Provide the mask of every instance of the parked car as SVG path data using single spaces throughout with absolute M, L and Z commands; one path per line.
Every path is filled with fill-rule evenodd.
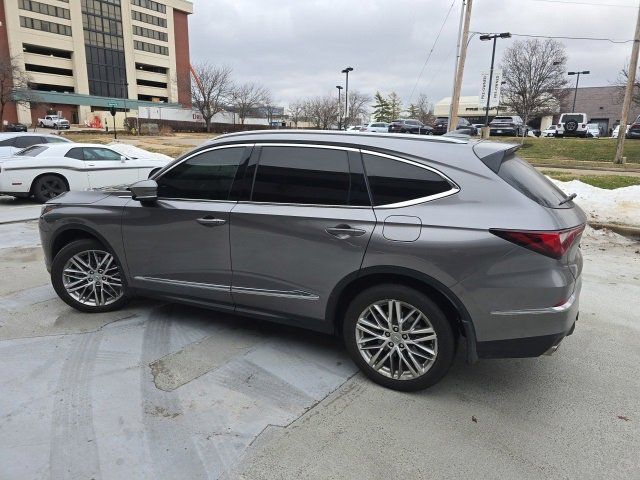
M 541 131 L 541 137 L 554 137 L 556 133 L 557 130 L 556 125 L 551 125 L 545 129 Z
M 56 197 L 67 191 L 103 187 L 115 185 L 131 184 L 141 179 L 146 179 L 153 172 L 158 171 L 169 162 L 155 158 L 131 158 L 103 145 L 64 142 L 60 143 L 34 145 L 20 151 L 11 157 L 0 160 L 0 194 L 22 197 L 32 196 L 41 203 Z M 202 180 L 194 176 L 190 181 L 196 183 Z
M 21 123 L 8 123 L 4 128 L 5 133 L 6 132 L 27 132 L 28 129 L 27 126 Z
M 640 138 L 640 116 L 638 116 L 634 122 L 629 126 L 627 130 L 626 137 L 627 138 L 631 139 Z
M 562 113 L 556 126 L 557 128 L 556 137 L 572 136 L 577 137 L 582 137 L 586 138 L 588 135 L 587 123 L 588 125 L 588 117 L 586 113 Z
M 27 147 L 38 144 L 57 143 L 71 143 L 71 141 L 63 137 L 56 135 L 28 133 L 17 133 L 0 133 L 0 158 L 8 157 Z
M 541 131 L 538 129 L 528 129 L 526 135 L 526 136 L 531 137 L 540 137 L 541 135 Z
M 56 293 L 68 304 L 83 312 L 103 312 L 121 308 L 132 294 L 147 295 L 341 335 L 354 362 L 374 381 L 397 390 L 417 390 L 437 383 L 450 368 L 459 340 L 466 343 L 467 358 L 531 357 L 554 351 L 561 340 L 572 333 L 578 314 L 582 264 L 579 242 L 587 217 L 571 199 L 517 155 L 516 146 L 492 142 L 476 142 L 450 137 L 433 138 L 403 135 L 352 135 L 338 131 L 246 131 L 218 137 L 182 156 L 155 175 L 130 187 L 130 192 L 70 192 L 45 204 L 39 223 L 45 259 Z
M 429 135 L 433 134 L 433 128 L 422 123 L 421 121 L 413 119 L 398 119 L 391 122 L 388 127 L 388 133 L 403 133 L 416 134 Z
M 42 128 L 43 127 L 59 129 L 70 129 L 70 123 L 64 118 L 57 115 L 47 115 L 43 118 L 38 118 L 38 126 Z
M 461 117 L 459 117 L 456 129 L 455 130 L 456 133 L 461 133 L 471 135 L 477 135 L 479 130 L 467 120 Z M 435 135 L 444 135 L 448 130 L 448 125 L 449 121 L 448 117 L 437 117 L 434 122 L 433 133 Z
M 349 126 L 346 130 L 346 131 L 351 132 L 357 132 L 361 130 L 362 126 L 360 125 L 356 126 Z
M 587 137 L 594 138 L 599 138 L 600 136 L 600 128 L 599 124 L 595 123 L 589 123 L 591 124 L 587 124 Z
M 510 136 L 525 136 L 528 129 L 521 117 L 517 116 L 495 116 L 489 124 L 491 136 L 507 135 Z
M 363 126 L 360 130 L 362 132 L 375 132 L 384 133 L 388 132 L 388 130 L 389 124 L 385 122 L 373 122 L 375 123 L 370 123 Z
M 618 138 L 620 127 L 620 125 L 616 125 L 612 132 L 611 138 Z M 626 132 L 628 133 L 630 127 L 629 123 L 626 128 Z

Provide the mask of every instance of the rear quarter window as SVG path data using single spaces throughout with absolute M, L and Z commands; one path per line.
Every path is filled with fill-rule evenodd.
M 431 197 L 453 191 L 454 187 L 445 179 L 434 171 L 411 164 L 376 155 L 363 153 L 363 158 L 374 206 L 392 206 L 398 204 L 422 199 L 426 200 Z
M 540 173 L 526 161 L 514 155 L 502 162 L 497 174 L 505 181 L 514 188 L 526 196 L 540 205 L 550 208 L 570 208 L 573 206 L 572 202 L 568 202 L 562 205 L 558 205 L 567 196 L 547 178 Z

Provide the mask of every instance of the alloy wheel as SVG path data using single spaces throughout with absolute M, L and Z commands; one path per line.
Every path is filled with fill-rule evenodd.
M 99 250 L 88 250 L 76 254 L 67 261 L 63 270 L 63 285 L 67 293 L 75 300 L 84 305 L 91 306 L 104 306 L 112 304 L 122 297 L 124 291 L 120 271 L 113 255 L 107 252 Z
M 402 301 L 391 299 L 385 299 L 371 304 L 360 314 L 356 323 L 356 341 L 358 350 L 370 367 L 379 373 L 389 378 L 400 380 L 411 380 L 422 376 L 432 367 L 437 357 L 438 342 L 436 332 L 424 313 L 414 306 Z

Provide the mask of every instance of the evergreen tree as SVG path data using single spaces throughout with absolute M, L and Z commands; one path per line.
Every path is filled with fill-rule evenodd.
M 391 117 L 390 110 L 388 101 L 382 95 L 378 90 L 374 97 L 375 104 L 373 107 L 373 117 L 376 122 L 391 122 Z
M 391 92 L 387 98 L 387 102 L 389 111 L 389 117 L 390 117 L 389 121 L 392 121 L 400 117 L 402 112 L 402 100 L 396 92 Z

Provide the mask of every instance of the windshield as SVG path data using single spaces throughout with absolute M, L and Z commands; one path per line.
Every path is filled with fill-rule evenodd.
M 15 154 L 17 156 L 25 156 L 34 157 L 45 151 L 47 148 L 46 146 L 38 145 L 33 145 L 35 146 L 28 147 L 20 151 Z
M 585 120 L 583 120 L 583 115 L 581 114 L 564 114 L 562 117 L 561 122 L 567 122 L 572 120 L 581 123 Z

